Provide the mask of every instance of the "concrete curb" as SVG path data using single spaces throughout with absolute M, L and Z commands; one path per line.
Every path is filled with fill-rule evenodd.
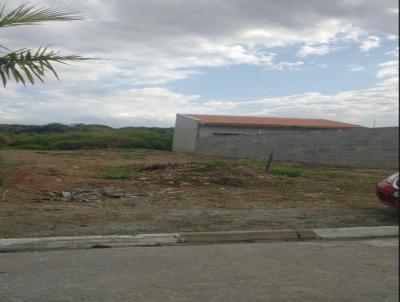
M 296 230 L 272 230 L 270 231 L 243 231 L 221 232 L 202 232 L 182 233 L 180 234 L 178 243 L 214 243 L 237 242 L 252 242 L 272 240 L 296 240 L 300 238 Z
M 95 236 L 63 237 L 26 238 L 0 239 L 0 252 L 28 251 L 47 250 L 70 249 L 102 248 L 122 246 L 151 246 L 176 244 L 178 239 L 178 234 L 142 234 L 137 236 L 127 235 Z
M 399 230 L 398 226 L 384 226 L 380 227 L 333 228 L 317 229 L 279 230 L 253 231 L 210 232 L 193 232 L 170 234 L 155 234 L 123 235 L 95 236 L 63 237 L 25 238 L 0 239 L 0 252 L 30 251 L 68 249 L 78 249 L 137 246 L 139 247 L 150 246 L 181 245 L 182 244 L 205 244 L 228 243 L 251 242 L 282 241 L 329 239 L 373 238 L 382 237 L 395 237 L 399 235 Z
M 313 229 L 314 233 L 319 237 L 323 239 L 351 238 L 358 238 L 389 237 L 394 237 L 399 235 L 399 226 L 382 226 L 380 227 L 359 227 L 337 228 Z

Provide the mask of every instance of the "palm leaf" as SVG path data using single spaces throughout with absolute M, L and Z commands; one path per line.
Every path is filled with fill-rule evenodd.
M 59 55 L 59 53 L 54 51 L 48 50 L 47 47 L 41 47 L 35 51 L 28 49 L 22 49 L 5 55 L 0 58 L 0 77 L 5 88 L 8 80 L 13 79 L 17 82 L 21 82 L 25 85 L 28 80 L 33 85 L 36 78 L 37 79 L 43 82 L 43 77 L 49 70 L 58 80 L 58 76 L 52 64 L 55 63 L 68 64 L 68 62 L 87 60 L 90 59 L 74 55 L 65 56 Z
M 21 5 L 7 13 L 5 13 L 5 5 L 0 5 L 0 27 L 6 27 L 22 25 L 27 25 L 49 21 L 65 21 L 78 20 L 83 19 L 73 10 L 68 10 L 57 8 L 38 8 L 38 7 L 29 5 L 26 3 Z

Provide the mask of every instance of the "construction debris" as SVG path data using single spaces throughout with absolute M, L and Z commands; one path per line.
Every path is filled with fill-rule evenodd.
M 79 189 L 75 189 L 71 191 L 53 192 L 49 192 L 47 195 L 51 198 L 47 198 L 47 200 L 58 201 L 84 202 L 93 202 L 100 201 L 108 199 L 127 199 L 141 197 L 147 197 L 152 195 L 151 193 L 137 192 L 130 192 L 124 191 L 120 189 L 114 188 L 81 188 Z

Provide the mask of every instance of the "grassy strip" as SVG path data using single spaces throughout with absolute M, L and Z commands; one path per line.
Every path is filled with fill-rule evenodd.
M 300 176 L 303 172 L 303 169 L 290 167 L 273 167 L 269 170 L 271 174 L 280 175 L 292 177 L 296 177 Z

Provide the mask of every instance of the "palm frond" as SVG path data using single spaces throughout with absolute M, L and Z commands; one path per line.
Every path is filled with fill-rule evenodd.
M 49 21 L 64 21 L 81 20 L 82 18 L 73 10 L 67 10 L 59 8 L 38 8 L 38 7 L 29 5 L 26 3 L 21 5 L 7 13 L 5 13 L 5 5 L 0 5 L 0 27 L 8 27 L 22 25 L 27 25 Z
M 9 53 L 1 57 L 0 58 L 0 77 L 4 87 L 5 87 L 9 79 L 14 79 L 17 83 L 20 82 L 25 85 L 27 82 L 34 84 L 35 78 L 43 82 L 43 78 L 46 72 L 50 71 L 59 80 L 58 76 L 52 65 L 54 63 L 68 64 L 68 62 L 76 61 L 89 60 L 89 58 L 74 55 L 62 56 L 57 52 L 48 50 L 47 47 L 41 47 L 35 51 L 28 49 L 23 49 Z

